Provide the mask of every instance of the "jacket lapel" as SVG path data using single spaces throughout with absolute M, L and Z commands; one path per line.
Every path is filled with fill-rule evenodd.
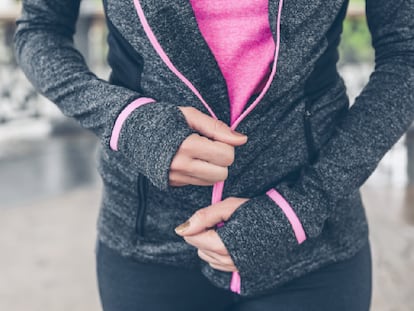
M 190 2 L 187 0 L 164 1 L 144 0 L 139 0 L 148 23 L 157 40 L 173 64 L 194 86 L 212 109 L 218 118 L 229 124 L 230 114 L 226 83 L 215 59 L 199 30 Z
M 201 95 L 214 112 L 218 118 L 228 124 L 230 121 L 230 115 L 229 102 L 226 83 L 215 59 L 203 37 L 199 30 L 190 2 L 186 0 L 165 1 L 159 0 L 134 0 L 139 2 L 148 23 L 158 42 L 172 63 L 185 78 L 188 79 Z M 280 0 L 269 0 L 269 19 L 271 30 L 276 43 L 276 26 L 278 10 Z M 278 88 L 278 77 L 280 74 L 278 73 L 269 91 L 270 95 L 274 93 L 274 88 Z M 279 59 L 284 57 L 282 48 Z

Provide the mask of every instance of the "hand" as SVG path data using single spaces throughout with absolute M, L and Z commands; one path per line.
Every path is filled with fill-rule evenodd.
M 227 221 L 237 208 L 247 201 L 249 200 L 245 198 L 230 197 L 220 202 L 201 209 L 191 216 L 189 220 L 175 229 L 176 233 L 184 238 L 187 243 L 197 248 L 199 257 L 208 263 L 212 268 L 223 271 L 230 272 L 237 271 L 237 269 L 225 246 L 214 228 L 218 224 Z
M 247 142 L 247 136 L 233 131 L 224 122 L 214 119 L 207 115 L 192 107 L 178 107 L 184 115 L 189 126 L 199 134 L 192 134 L 184 140 L 173 159 L 170 167 L 169 180 L 171 186 L 182 186 L 189 185 L 210 186 L 217 182 L 226 180 L 228 175 L 228 167 L 234 162 L 234 147 L 242 145 Z

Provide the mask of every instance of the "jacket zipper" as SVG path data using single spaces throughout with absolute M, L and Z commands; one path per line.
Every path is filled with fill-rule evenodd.
M 195 87 L 173 64 L 157 40 L 146 18 L 140 2 L 140 0 L 134 0 L 134 5 L 141 23 L 151 43 L 156 51 L 167 66 L 199 99 L 214 119 L 218 119 L 214 112 Z M 235 130 L 239 124 L 256 106 L 260 102 L 267 92 L 276 74 L 279 55 L 280 41 L 281 16 L 284 0 L 279 0 L 279 4 L 276 29 L 277 37 L 276 47 L 274 61 L 271 74 L 264 88 L 255 100 L 231 125 L 231 129 Z M 224 186 L 224 182 L 218 182 L 213 186 L 212 199 L 212 205 L 222 200 Z M 239 272 L 233 272 L 230 288 L 233 292 L 240 294 L 241 292 L 241 282 Z M 142 207 L 140 210 L 140 216 L 142 213 Z M 217 225 L 220 226 L 224 224 L 222 223 Z M 137 224 L 139 218 L 137 216 Z M 140 198 L 145 197 L 141 195 Z M 140 222 L 144 222 L 141 219 Z
M 138 197 L 137 216 L 136 214 L 135 230 L 136 234 L 140 237 L 144 237 L 145 236 L 145 232 L 144 228 L 145 224 L 145 218 L 147 203 L 147 196 L 148 184 L 147 180 L 145 176 L 141 174 L 139 174 L 137 182 Z

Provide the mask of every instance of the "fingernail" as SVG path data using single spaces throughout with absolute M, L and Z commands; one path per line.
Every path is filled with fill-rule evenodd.
M 190 221 L 188 219 L 186 222 L 176 227 L 175 230 L 176 233 L 179 234 L 183 233 L 190 225 Z

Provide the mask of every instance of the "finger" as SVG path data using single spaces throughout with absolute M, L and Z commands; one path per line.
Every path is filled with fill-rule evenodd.
M 208 230 L 203 232 L 196 235 L 188 236 L 184 237 L 185 241 L 189 244 L 199 249 L 207 250 L 223 255 L 227 255 L 228 252 L 218 234 L 213 230 Z
M 206 137 L 201 136 L 197 134 L 191 134 L 188 138 L 184 140 L 179 149 L 177 155 L 184 154 L 189 157 L 198 159 L 203 160 L 212 164 L 225 167 L 232 165 L 234 161 L 235 156 L 234 147 L 230 145 L 223 143 L 219 141 L 214 141 Z
M 238 271 L 236 267 L 235 266 L 231 267 L 227 266 L 218 265 L 210 263 L 209 264 L 210 266 L 215 269 L 218 270 L 226 272 L 233 272 Z
M 180 187 L 189 185 L 204 186 L 210 186 L 214 184 L 215 182 L 208 181 L 200 179 L 190 176 L 184 175 L 180 173 L 174 172 L 170 172 L 169 179 L 170 186 L 175 187 Z
M 234 263 L 232 259 L 229 254 L 225 255 L 220 254 L 207 250 L 198 249 L 198 256 L 204 260 L 205 260 L 212 263 L 229 266 L 234 266 Z
M 247 136 L 237 132 L 233 131 L 224 122 L 215 119 L 211 117 L 192 107 L 179 107 L 184 115 L 189 126 L 196 131 L 205 136 L 214 140 L 218 141 L 235 146 L 239 146 L 245 144 L 247 141 Z
M 184 157 L 176 157 L 171 164 L 170 168 L 170 172 L 178 173 L 207 181 L 213 183 L 226 180 L 228 176 L 228 168 L 226 167 L 218 166 L 201 160 L 195 159 L 191 159 L 187 157 L 183 156 Z
M 200 250 L 197 251 L 198 255 L 200 258 L 208 263 L 212 263 L 217 265 L 222 264 L 220 261 L 208 255 Z
M 183 236 L 188 236 L 192 235 L 197 234 L 215 226 L 219 223 L 227 221 L 237 208 L 249 199 L 243 198 L 230 197 L 222 201 L 204 208 L 200 209 L 193 214 L 185 224 L 176 228 L 176 234 Z
M 170 186 L 173 187 L 182 187 L 190 185 L 186 183 L 176 183 L 172 182 L 172 184 L 170 181 Z
M 211 265 L 214 265 L 215 269 L 221 270 L 224 271 L 229 271 L 229 272 L 233 271 L 237 271 L 237 268 L 232 261 L 228 264 L 216 259 L 217 258 L 212 257 L 205 253 L 199 250 L 198 253 L 199 257 L 203 260 Z

